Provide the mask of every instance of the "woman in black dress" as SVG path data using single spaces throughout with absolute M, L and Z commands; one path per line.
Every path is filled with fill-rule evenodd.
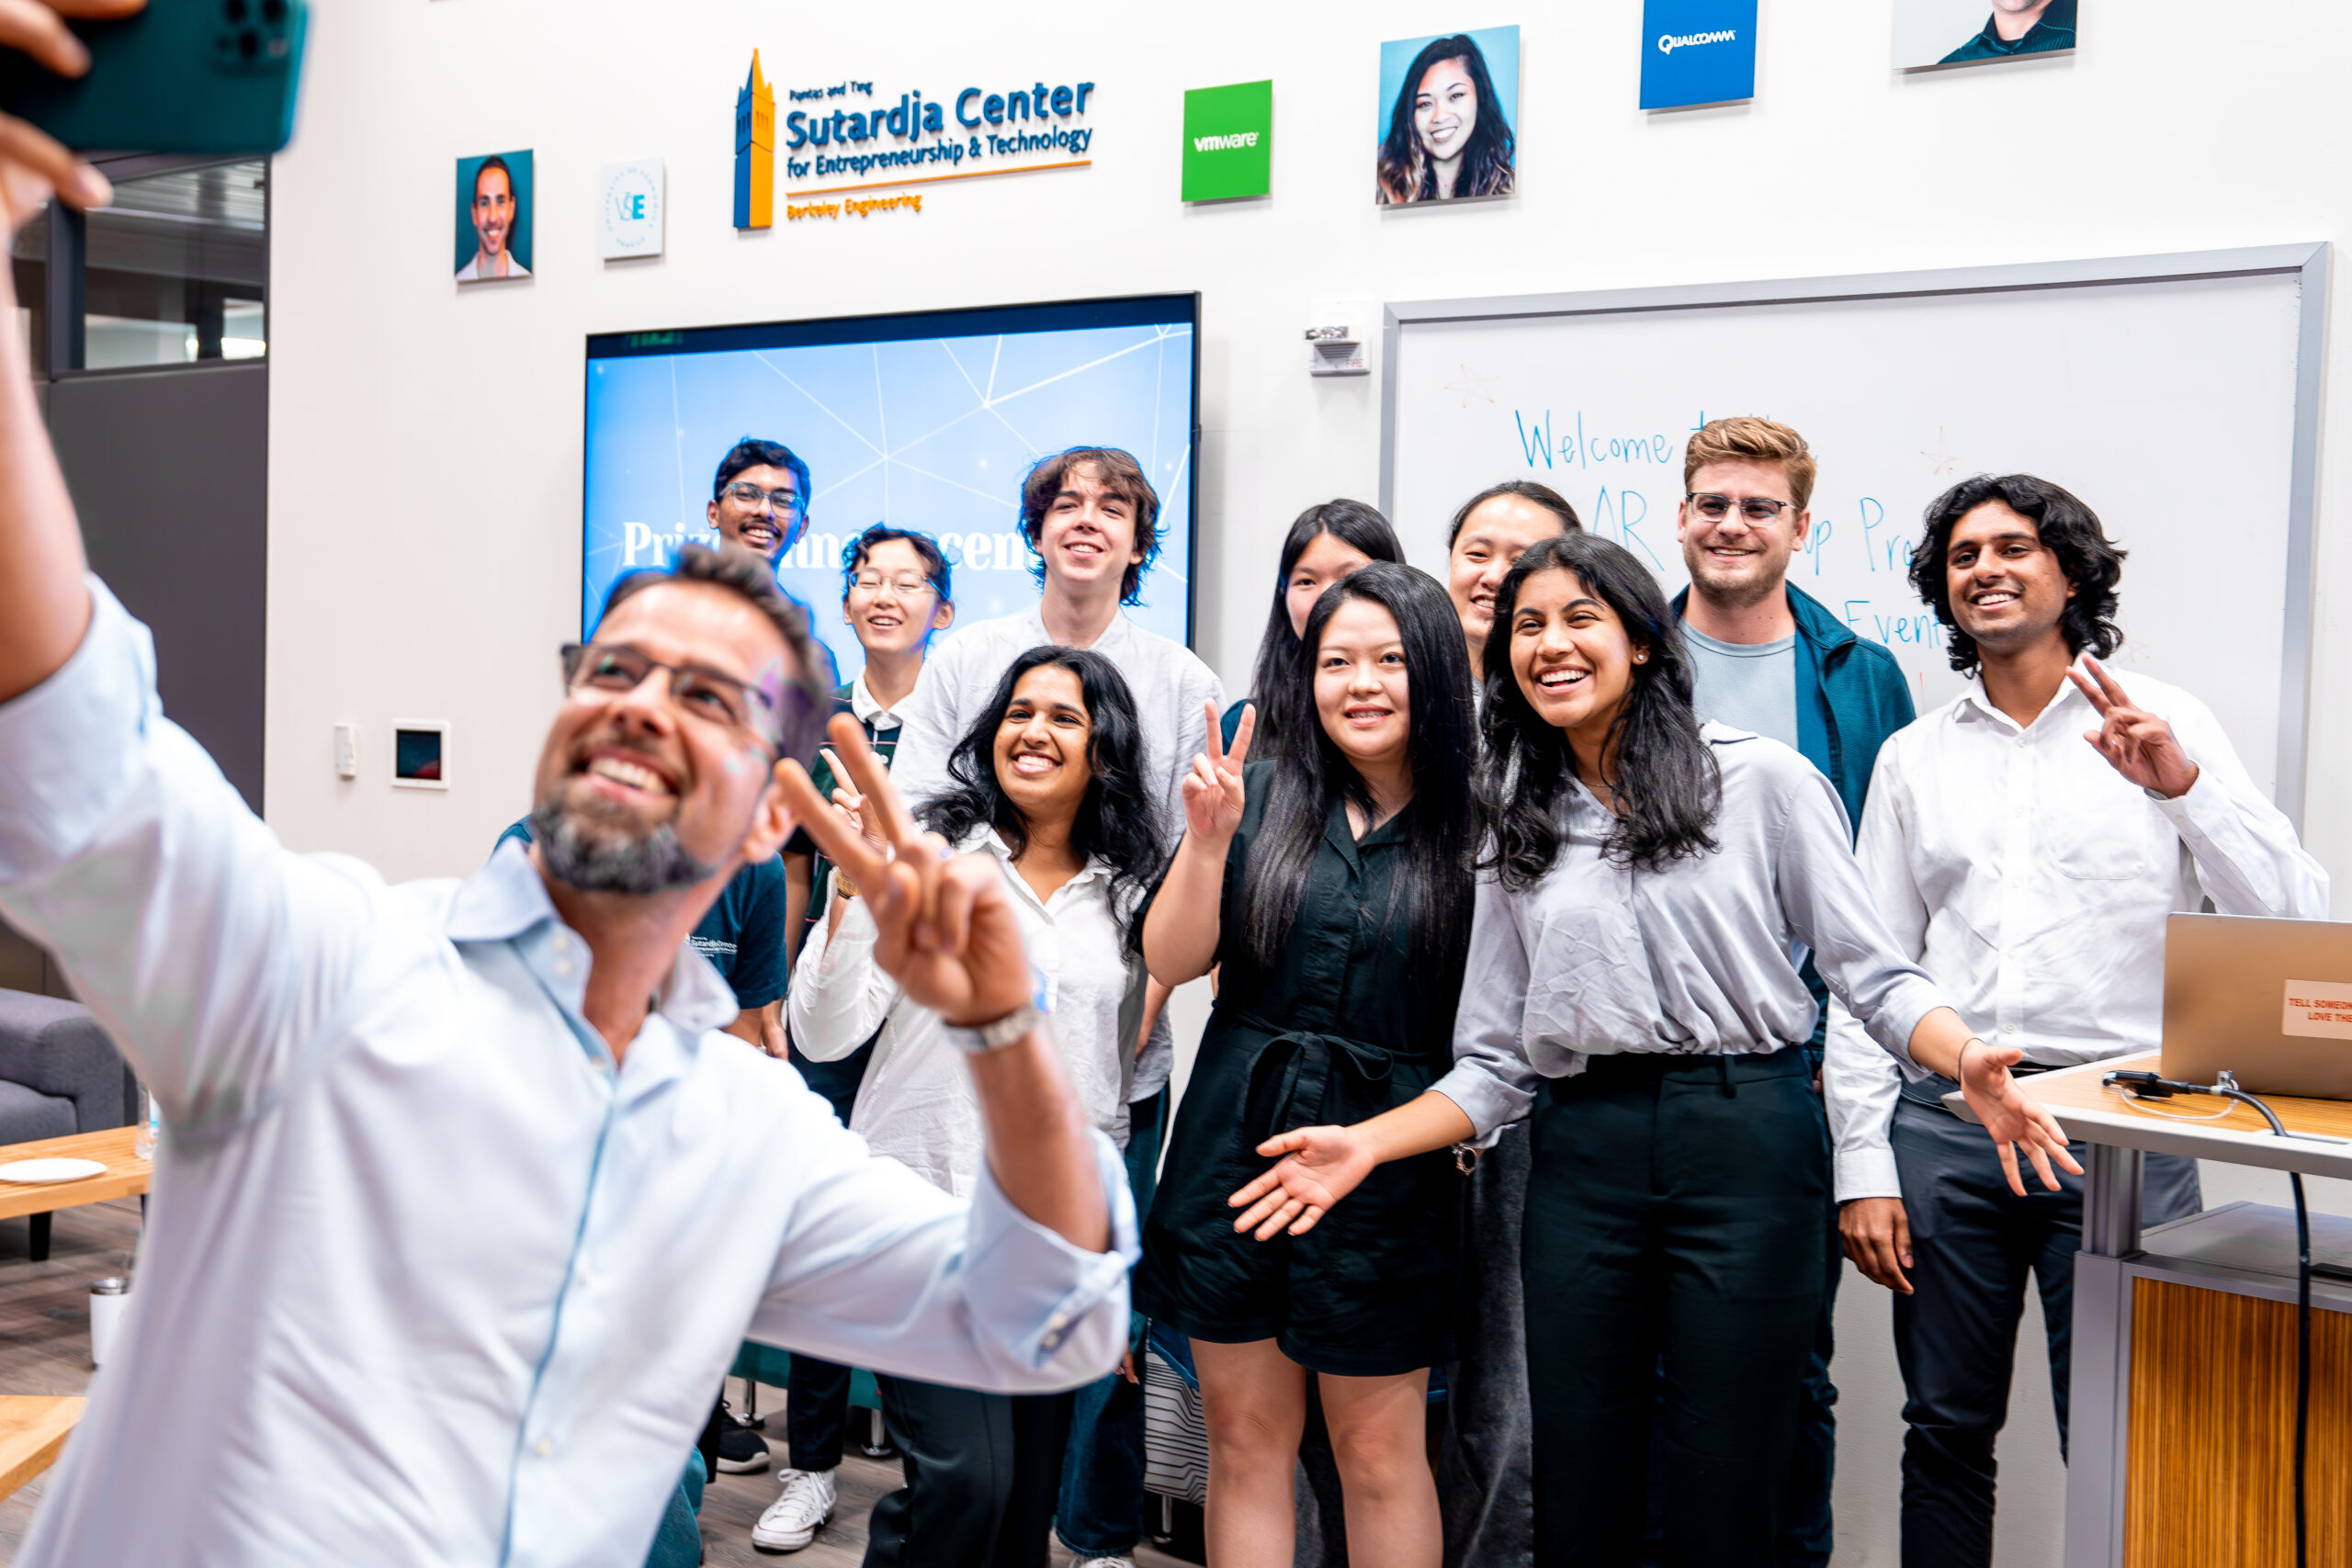
M 1246 717 L 1229 753 L 1215 737 L 1182 784 L 1188 831 L 1144 919 L 1143 950 L 1153 976 L 1172 987 L 1220 967 L 1218 999 L 1175 1124 L 1161 1184 L 1146 1226 L 1136 1289 L 1141 1309 L 1191 1337 L 1209 1435 L 1208 1559 L 1217 1568 L 1287 1568 L 1292 1560 L 1295 1461 L 1313 1372 L 1340 1471 L 1351 1560 L 1360 1568 L 1434 1568 L 1440 1558 L 1439 1511 L 1423 1441 L 1428 1368 L 1452 1358 L 1458 1176 L 1443 1152 L 1382 1168 L 1340 1228 L 1264 1247 L 1237 1231 L 1227 1196 L 1263 1167 L 1257 1145 L 1289 1129 L 1373 1114 L 1410 1100 L 1447 1071 L 1472 905 L 1471 710 L 1466 657 L 1452 603 L 1435 581 L 1411 567 L 1377 562 L 1327 588 L 1307 620 L 1295 678 L 1310 691 L 1314 721 L 1284 738 L 1278 759 L 1245 765 L 1252 726 Z

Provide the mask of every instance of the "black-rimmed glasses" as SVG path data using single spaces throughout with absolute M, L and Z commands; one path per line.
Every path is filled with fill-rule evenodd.
M 637 690 L 655 671 L 665 672 L 671 705 L 690 717 L 751 732 L 779 756 L 805 757 L 812 753 L 821 719 L 798 684 L 786 684 L 777 695 L 706 666 L 663 663 L 626 644 L 598 645 L 567 644 L 561 650 L 566 692 L 591 690 L 617 694 Z
M 1764 524 L 1775 521 L 1784 510 L 1796 511 L 1794 503 L 1764 497 L 1750 496 L 1737 500 L 1719 493 L 1706 492 L 1688 492 L 1684 498 L 1701 516 L 1710 521 L 1720 521 L 1726 517 L 1736 504 L 1746 522 Z

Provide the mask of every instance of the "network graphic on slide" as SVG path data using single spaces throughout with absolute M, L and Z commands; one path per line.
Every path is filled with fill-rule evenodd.
M 1146 626 L 1182 642 L 1187 638 L 1193 344 L 1189 325 L 1148 325 L 755 348 L 590 361 L 582 624 L 592 620 L 614 580 L 626 571 L 662 563 L 684 542 L 710 536 L 704 513 L 717 460 L 744 434 L 782 441 L 811 466 L 809 527 L 779 564 L 778 581 L 810 608 L 816 626 L 848 676 L 863 660 L 840 615 L 842 545 L 876 521 L 934 534 L 954 563 L 957 621 L 964 625 L 1025 608 L 1037 595 L 1018 521 L 1021 480 L 1036 458 L 1078 444 L 1119 446 L 1134 454 L 1161 496 L 1161 549 L 1134 615 Z

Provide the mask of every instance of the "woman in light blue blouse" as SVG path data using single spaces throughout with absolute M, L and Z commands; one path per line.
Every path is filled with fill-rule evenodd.
M 1538 1564 L 1632 1564 L 1642 1546 L 1650 1416 L 1661 1358 L 1667 1383 L 1667 1562 L 1689 1565 L 1768 1562 L 1821 1286 L 1831 1163 L 1825 1119 L 1796 1043 L 1810 1038 L 1815 1006 L 1792 958 L 1809 947 L 1830 987 L 1883 1046 L 1906 1063 L 1960 1078 L 2020 1193 L 2018 1149 L 2053 1190 L 2052 1159 L 2072 1168 L 2057 1124 L 2021 1098 L 2006 1070 L 2018 1054 L 1985 1046 L 1893 945 L 1858 874 L 1842 806 L 1826 779 L 1782 744 L 1696 719 L 1674 618 L 1654 578 L 1620 546 L 1579 533 L 1532 547 L 1500 587 L 1487 671 L 1480 797 L 1487 833 L 1451 1072 L 1415 1101 L 1355 1125 L 1299 1129 L 1260 1145 L 1278 1165 L 1236 1194 L 1240 1226 L 1263 1238 L 1306 1231 L 1380 1163 L 1488 1136 L 1502 1124 L 1530 1117 L 1533 1150 L 1523 1241 Z

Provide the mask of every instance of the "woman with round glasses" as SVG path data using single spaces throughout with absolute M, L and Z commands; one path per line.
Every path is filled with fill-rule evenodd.
M 1532 546 L 1500 584 L 1487 671 L 1479 801 L 1487 836 L 1450 1072 L 1414 1101 L 1355 1124 L 1291 1131 L 1259 1146 L 1280 1163 L 1234 1194 L 1259 1239 L 1305 1233 L 1377 1168 L 1531 1119 L 1532 1158 L 1522 1244 L 1534 1465 L 1536 1563 L 1636 1562 L 1646 1519 L 1649 1416 L 1661 1367 L 1666 1383 L 1665 1561 L 1679 1564 L 1756 1563 L 1772 1560 L 1799 1402 L 1823 1288 L 1831 1151 L 1803 1052 L 1816 1010 L 1790 954 L 1803 945 L 1856 1020 L 1891 1054 L 1961 1081 L 2021 1197 L 2018 1150 L 2053 1191 L 2052 1162 L 2075 1169 L 2054 1121 L 2021 1098 L 2007 1069 L 2020 1055 L 1979 1041 L 1889 937 L 1855 863 L 1844 811 L 1829 782 L 1786 745 L 1694 717 L 1688 662 L 1657 581 L 1618 544 L 1577 534 Z

